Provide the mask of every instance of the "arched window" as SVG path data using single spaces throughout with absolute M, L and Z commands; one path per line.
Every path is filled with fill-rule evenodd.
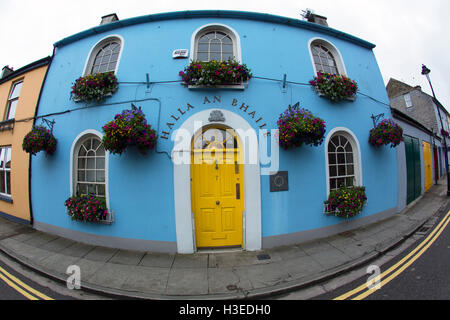
M 122 42 L 120 38 L 116 37 L 109 37 L 102 40 L 97 44 L 92 49 L 87 62 L 84 74 L 91 74 L 109 72 L 116 72 L 120 56 L 122 46 Z
M 311 42 L 310 46 L 310 50 L 315 73 L 319 72 L 340 75 L 344 75 L 346 74 L 344 65 L 341 58 L 340 54 L 336 48 L 332 45 L 324 40 L 320 39 L 316 39 Z
M 73 195 L 90 194 L 106 198 L 106 157 L 104 148 L 99 137 L 93 134 L 88 134 L 81 137 L 76 144 L 73 155 L 74 176 L 73 183 Z
M 358 148 L 353 138 L 349 133 L 343 131 L 335 132 L 328 141 L 327 151 L 328 163 L 328 181 L 329 191 L 338 189 L 342 185 L 349 187 L 360 185 L 360 169 Z
M 191 51 L 193 51 L 192 60 L 195 60 L 207 62 L 212 60 L 221 61 L 225 61 L 232 59 L 240 61 L 240 47 L 239 40 L 235 32 L 229 28 L 221 25 L 210 25 L 201 28 L 194 33 L 194 42 Z

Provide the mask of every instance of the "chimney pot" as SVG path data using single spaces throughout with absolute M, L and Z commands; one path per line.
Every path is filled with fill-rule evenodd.
M 102 17 L 101 18 L 100 26 L 101 25 L 107 24 L 116 21 L 120 20 L 119 19 L 115 12 L 111 14 L 106 15 Z
M 13 68 L 12 68 L 7 65 L 2 68 L 2 72 L 0 78 L 3 78 L 14 72 Z

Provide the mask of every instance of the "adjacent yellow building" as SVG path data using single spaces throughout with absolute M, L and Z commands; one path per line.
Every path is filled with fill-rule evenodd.
M 8 67 L 3 67 L 0 82 L 0 215 L 15 221 L 28 224 L 32 223 L 29 195 L 29 177 L 30 155 L 22 150 L 23 137 L 30 131 L 34 123 L 34 118 L 42 86 L 51 58 L 46 57 L 14 71 Z

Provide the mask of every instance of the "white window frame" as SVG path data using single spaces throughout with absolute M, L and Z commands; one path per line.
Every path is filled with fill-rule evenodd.
M 117 34 L 113 34 L 115 35 L 107 35 L 109 36 L 103 38 L 96 43 L 91 49 L 86 59 L 83 74 L 83 76 L 90 74 L 94 61 L 98 53 L 107 43 L 112 41 L 116 41 L 120 42 L 120 51 L 117 62 L 115 67 L 114 74 L 117 74 L 117 72 L 120 62 L 123 51 L 124 45 L 124 41 L 123 37 Z
M 338 134 L 343 136 L 352 144 L 353 154 L 355 182 L 354 186 L 363 186 L 362 169 L 361 153 L 360 146 L 358 140 L 353 132 L 347 128 L 343 127 L 336 127 L 329 132 L 325 140 L 324 148 L 325 160 L 325 165 L 327 194 L 327 198 L 330 193 L 330 174 L 329 170 L 328 147 L 329 143 L 332 137 Z
M 10 117 L 11 105 L 14 101 L 15 102 L 18 104 L 19 96 L 20 98 L 20 93 L 22 89 L 22 87 L 20 88 L 19 93 L 17 96 L 18 97 L 11 98 L 11 96 L 13 93 L 17 85 L 19 85 L 23 86 L 23 80 L 19 80 L 19 81 L 14 82 L 11 87 L 10 94 L 9 92 L 7 107 L 5 117 L 4 119 L 6 120 L 10 120 L 15 118 L 15 116 L 17 109 L 17 104 L 14 112 L 14 116 L 12 117 Z
M 97 138 L 101 141 L 103 136 L 98 130 L 89 129 L 80 133 L 74 140 L 71 148 L 70 155 L 70 192 L 71 196 L 74 196 L 76 192 L 76 184 L 78 180 L 77 171 L 78 165 L 77 161 L 79 148 L 86 138 L 93 136 Z M 108 180 L 109 156 L 109 152 L 105 149 L 105 198 L 108 212 L 110 207 L 109 202 L 109 184 Z
M 308 48 L 310 55 L 310 57 L 314 72 L 314 75 L 317 75 L 318 71 L 315 64 L 313 55 L 312 50 L 312 45 L 316 43 L 321 45 L 328 49 L 333 56 L 339 73 L 339 75 L 347 76 L 347 71 L 340 52 L 331 42 L 323 38 L 316 37 L 311 39 L 310 40 L 308 44 Z
M 4 146 L 0 147 L 0 163 L 1 161 L 0 171 L 4 171 L 4 178 L 5 192 L 0 192 L 0 196 L 7 199 L 11 199 L 11 190 L 9 190 L 8 191 L 7 184 L 7 172 L 9 172 L 10 178 L 10 189 L 11 189 L 12 181 L 11 173 L 12 157 L 12 147 L 10 146 Z M 9 151 L 10 163 L 10 167 L 6 169 L 6 164 L 8 149 Z
M 413 106 L 412 103 L 411 97 L 410 93 L 408 93 L 404 95 L 404 97 L 406 108 L 411 108 Z
M 229 26 L 222 24 L 216 23 L 211 24 L 207 24 L 200 27 L 193 33 L 191 38 L 190 61 L 193 61 L 197 59 L 197 46 L 199 38 L 206 33 L 212 31 L 220 31 L 225 33 L 229 35 L 233 42 L 233 46 L 234 58 L 237 62 L 242 63 L 241 58 L 241 48 L 240 39 L 238 33 L 234 29 Z

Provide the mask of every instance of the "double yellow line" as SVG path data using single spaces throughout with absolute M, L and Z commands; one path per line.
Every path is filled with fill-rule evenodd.
M 53 300 L 53 299 L 38 291 L 32 288 L 11 274 L 1 267 L 0 268 L 0 279 L 2 280 L 9 286 L 30 300 Z
M 387 270 L 379 275 L 378 282 L 379 280 L 378 286 L 374 286 L 372 282 L 370 286 L 366 283 L 344 294 L 333 299 L 334 300 L 344 300 L 353 297 L 351 300 L 361 300 L 367 297 L 399 275 L 423 254 L 435 241 L 440 235 L 449 223 L 450 221 L 450 210 L 422 243 L 421 242 L 413 251 Z M 364 291 L 363 294 L 359 292 Z

